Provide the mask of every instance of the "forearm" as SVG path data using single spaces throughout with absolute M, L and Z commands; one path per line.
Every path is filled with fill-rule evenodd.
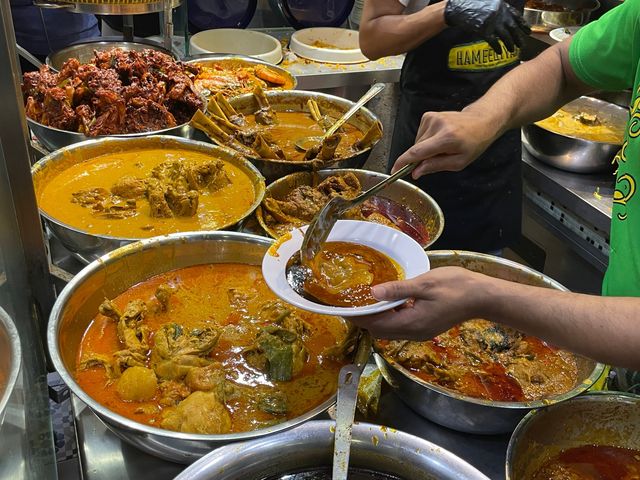
M 483 308 L 482 316 L 538 337 L 558 346 L 613 365 L 640 369 L 640 298 L 618 297 L 603 297 L 562 292 L 543 288 L 537 288 L 491 278 L 484 286 L 486 298 L 491 298 Z
M 471 112 L 489 119 L 494 129 L 494 138 L 498 137 L 507 130 L 537 121 L 554 113 L 561 105 L 593 89 L 578 80 L 569 64 L 568 53 L 570 40 L 551 47 L 534 59 L 520 65 L 496 82 L 482 98 L 465 108 L 464 111 Z
M 365 56 L 374 60 L 385 56 L 405 53 L 415 48 L 428 39 L 433 37 L 442 31 L 446 26 L 444 19 L 444 12 L 445 2 L 440 2 L 426 7 L 418 12 L 408 15 L 403 15 L 399 13 L 387 13 L 381 9 L 376 9 L 375 3 L 381 0 L 367 0 L 363 13 L 360 29 L 360 47 Z

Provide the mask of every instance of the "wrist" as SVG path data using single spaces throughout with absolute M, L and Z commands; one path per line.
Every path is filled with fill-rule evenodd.
M 480 137 L 486 139 L 488 145 L 492 143 L 509 129 L 507 124 L 508 120 L 504 115 L 502 111 L 485 106 L 479 101 L 477 101 L 462 109 L 462 112 L 472 115 L 477 119 L 474 133 Z

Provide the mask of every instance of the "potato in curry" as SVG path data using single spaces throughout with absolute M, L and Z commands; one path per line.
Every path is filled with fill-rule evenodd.
M 538 400 L 565 393 L 572 389 L 577 383 L 577 366 L 573 354 L 555 348 L 536 338 L 483 319 L 475 319 L 464 322 L 429 341 L 420 342 L 403 340 L 379 340 L 378 347 L 387 359 L 401 365 L 422 380 L 448 388 L 467 396 L 496 401 L 527 401 Z
M 176 431 L 209 434 L 249 431 L 266 427 L 298 416 L 321 404 L 336 392 L 338 373 L 353 345 L 353 333 L 342 319 L 300 311 L 278 300 L 266 285 L 259 267 L 241 264 L 210 264 L 188 267 L 159 275 L 132 287 L 112 300 L 105 300 L 84 335 L 77 357 L 76 380 L 85 392 L 112 411 L 141 423 Z
M 115 153 L 106 154 L 62 168 L 48 167 L 35 183 L 39 208 L 55 220 L 88 233 L 114 237 L 136 239 L 177 232 L 219 229 L 234 223 L 248 212 L 255 200 L 256 194 L 252 180 L 240 167 L 200 152 L 178 149 L 134 149 Z

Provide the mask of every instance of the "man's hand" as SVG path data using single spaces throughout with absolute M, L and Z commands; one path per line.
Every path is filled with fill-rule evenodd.
M 479 35 L 486 40 L 496 53 L 501 54 L 502 50 L 499 40 L 503 42 L 509 51 L 514 51 L 516 45 L 522 48 L 526 36 L 530 34 L 530 29 L 518 11 L 503 0 L 448 0 L 445 9 L 445 22 L 450 26 L 456 26 Z
M 416 143 L 397 159 L 392 169 L 392 173 L 410 163 L 422 162 L 412 173 L 414 180 L 425 174 L 443 171 L 458 171 L 463 169 L 480 155 L 500 134 L 499 125 L 480 112 L 473 111 L 473 104 L 461 112 L 426 112 L 423 116 L 416 137 Z
M 484 312 L 484 302 L 489 296 L 491 278 L 459 267 L 440 267 L 413 279 L 386 283 L 374 286 L 372 292 L 377 299 L 391 301 L 406 298 L 411 298 L 403 307 L 374 315 L 350 318 L 351 322 L 370 331 L 375 338 L 422 340 L 430 339 L 457 324 L 472 318 L 482 317 Z

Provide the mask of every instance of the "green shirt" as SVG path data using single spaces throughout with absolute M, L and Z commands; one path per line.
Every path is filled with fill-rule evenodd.
M 613 202 L 610 242 L 611 248 L 609 265 L 603 285 L 603 295 L 614 296 L 640 296 L 640 195 L 636 192 L 640 176 L 640 102 L 640 0 L 626 0 L 622 5 L 612 10 L 598 20 L 579 30 L 572 40 L 569 51 L 570 63 L 578 78 L 589 85 L 601 90 L 619 90 L 633 88 L 630 116 L 623 146 L 616 158 L 618 166 Z

